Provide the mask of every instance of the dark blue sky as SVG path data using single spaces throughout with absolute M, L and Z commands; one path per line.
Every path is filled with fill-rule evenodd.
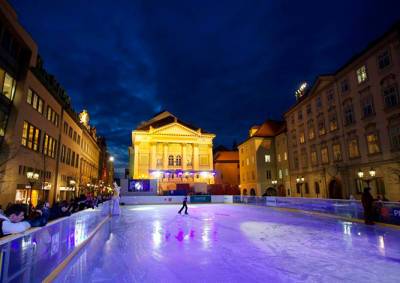
M 261 1 L 204 1 L 99 0 L 84 1 L 50 0 L 19 1 L 11 1 L 19 16 L 20 21 L 38 44 L 47 70 L 55 75 L 72 98 L 74 108 L 78 111 L 84 108 L 89 110 L 92 122 L 97 128 L 99 133 L 106 136 L 110 150 L 116 157 L 118 167 L 126 166 L 131 132 L 139 122 L 148 119 L 159 110 L 166 109 L 185 121 L 217 134 L 215 144 L 232 145 L 233 140 L 241 141 L 245 138 L 249 127 L 268 118 L 280 119 L 283 113 L 294 101 L 294 91 L 302 80 L 312 82 L 318 74 L 333 72 L 349 58 L 386 30 L 392 23 L 400 18 L 400 1 L 364 0 L 308 1 L 267 0 Z

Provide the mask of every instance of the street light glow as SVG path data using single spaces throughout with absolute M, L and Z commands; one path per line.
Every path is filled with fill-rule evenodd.
M 114 162 L 115 158 L 112 156 L 110 156 L 109 159 L 110 162 Z

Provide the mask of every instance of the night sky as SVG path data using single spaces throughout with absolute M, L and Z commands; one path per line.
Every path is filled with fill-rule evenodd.
M 128 159 L 127 147 L 130 143 L 130 133 L 141 121 L 146 120 L 161 110 L 168 110 L 183 120 L 216 134 L 214 145 L 222 144 L 230 147 L 234 140 L 241 141 L 245 139 L 250 126 L 263 122 L 266 118 L 281 119 L 283 112 L 294 103 L 294 92 L 302 81 L 313 82 L 317 75 L 333 72 L 400 18 L 400 1 L 365 0 L 307 1 L 266 0 L 262 1 L 203 1 L 99 0 L 84 1 L 50 0 L 20 1 L 14 0 L 12 4 L 19 15 L 19 20 L 37 43 L 47 70 L 55 75 L 72 99 L 75 110 L 88 109 L 92 124 L 97 127 L 99 134 L 106 136 L 110 150 L 116 158 L 118 168 L 126 167 Z

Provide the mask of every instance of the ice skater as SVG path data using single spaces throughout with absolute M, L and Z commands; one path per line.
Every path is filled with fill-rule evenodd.
M 181 214 L 182 211 L 185 207 L 185 214 L 188 215 L 188 214 L 187 210 L 188 212 L 187 201 L 187 196 L 185 196 L 183 200 L 182 206 L 178 213 Z

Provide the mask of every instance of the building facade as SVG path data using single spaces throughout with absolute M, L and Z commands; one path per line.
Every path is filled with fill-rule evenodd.
M 361 53 L 354 57 L 341 68 L 331 75 L 320 76 L 311 88 L 297 92 L 298 101 L 285 115 L 288 131 L 288 143 L 290 159 L 291 183 L 296 189 L 293 195 L 308 197 L 347 198 L 351 195 L 359 199 L 364 187 L 371 186 L 373 196 L 380 195 L 390 200 L 396 201 L 400 199 L 399 167 L 400 163 L 400 98 L 399 94 L 400 72 L 400 26 L 398 23 L 380 38 L 372 43 Z
M 74 187 L 79 185 L 79 160 L 85 153 L 78 139 L 83 140 L 84 133 L 89 131 L 80 122 L 72 108 L 69 97 L 52 75 L 48 74 L 43 67 L 43 63 L 38 53 L 36 44 L 19 23 L 16 14 L 10 5 L 5 1 L 1 1 L 0 6 L 1 20 L 0 31 L 0 85 L 1 89 L 0 110 L 0 204 L 5 205 L 10 202 L 31 202 L 35 205 L 40 201 L 48 200 L 53 201 L 71 198 L 74 194 Z M 92 164 L 98 162 L 98 158 L 91 158 Z M 33 174 L 35 178 L 28 179 L 28 172 Z M 97 173 L 98 164 L 94 164 Z M 69 124 L 66 132 L 65 123 Z M 99 150 L 95 146 L 93 151 Z
M 280 121 L 268 120 L 259 126 L 253 126 L 249 132 L 249 138 L 238 146 L 240 167 L 240 190 L 242 195 L 251 195 L 255 196 L 268 195 L 278 195 L 282 196 L 286 195 L 287 186 L 286 177 L 286 172 L 289 176 L 288 168 L 284 166 L 287 162 L 287 151 L 285 148 L 286 141 L 285 124 Z
M 129 170 L 132 178 L 144 180 L 158 179 L 158 192 L 174 190 L 181 188 L 199 188 L 214 183 L 213 160 L 212 146 L 215 135 L 204 131 L 204 130 L 185 123 L 169 112 L 165 111 L 156 115 L 148 121 L 141 124 L 137 129 L 132 132 L 132 145 L 129 149 L 129 160 L 130 166 Z
M 240 173 L 239 158 L 239 154 L 237 150 L 220 150 L 215 153 L 214 156 L 215 183 L 216 184 L 224 185 L 239 186 L 240 182 Z

